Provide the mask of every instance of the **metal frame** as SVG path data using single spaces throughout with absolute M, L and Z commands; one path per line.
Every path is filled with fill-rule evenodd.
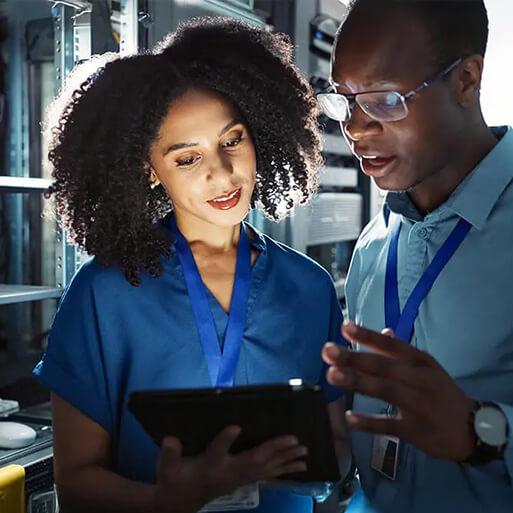
M 120 54 L 125 55 L 137 53 L 138 49 L 138 0 L 120 0 L 121 9 L 120 20 Z
M 53 12 L 55 27 L 54 33 L 55 41 L 55 70 L 56 92 L 62 87 L 67 76 L 71 71 L 76 63 L 83 59 L 90 57 L 91 43 L 90 13 L 92 7 L 90 2 L 73 0 L 54 2 Z M 77 249 L 66 242 L 66 232 L 62 230 L 57 233 L 56 239 L 55 266 L 56 275 L 55 281 L 58 288 L 64 288 L 74 275 L 79 257 Z

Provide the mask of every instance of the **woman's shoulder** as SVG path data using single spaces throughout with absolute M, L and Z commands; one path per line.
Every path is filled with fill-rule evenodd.
M 81 264 L 66 288 L 65 296 L 70 294 L 82 296 L 91 292 L 97 289 L 101 289 L 110 288 L 113 292 L 117 289 L 119 290 L 131 286 L 118 266 L 114 265 L 106 266 L 102 265 L 97 257 L 90 257 Z
M 251 227 L 255 235 L 255 245 L 265 249 L 269 260 L 273 267 L 279 272 L 283 272 L 292 279 L 299 279 L 307 284 L 311 280 L 317 283 L 324 283 L 331 286 L 332 279 L 329 273 L 318 263 L 308 256 L 289 246 L 266 235 Z

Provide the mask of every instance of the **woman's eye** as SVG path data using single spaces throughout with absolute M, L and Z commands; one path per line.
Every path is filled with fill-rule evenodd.
M 197 161 L 199 157 L 191 156 L 192 157 L 181 158 L 183 159 L 178 159 L 176 162 L 178 167 L 184 167 L 189 166 L 193 164 Z
M 236 137 L 232 139 L 231 139 L 223 144 L 222 146 L 226 148 L 229 148 L 237 146 L 242 140 L 242 135 L 240 135 Z

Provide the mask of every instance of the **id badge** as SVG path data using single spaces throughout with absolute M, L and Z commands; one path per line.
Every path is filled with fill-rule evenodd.
M 386 435 L 374 435 L 371 463 L 371 467 L 375 470 L 391 480 L 395 480 L 397 468 L 400 442 L 399 438 Z
M 198 513 L 214 512 L 219 511 L 248 510 L 257 508 L 259 505 L 259 499 L 260 497 L 258 484 L 253 484 L 244 486 L 238 489 L 232 494 L 220 497 L 204 506 Z

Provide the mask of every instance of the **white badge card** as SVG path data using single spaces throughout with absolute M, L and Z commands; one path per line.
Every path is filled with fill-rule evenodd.
M 395 480 L 398 462 L 399 446 L 400 443 L 399 438 L 386 435 L 374 435 L 373 440 L 373 445 L 371 463 L 371 468 L 377 471 L 391 480 Z
M 219 511 L 248 510 L 257 508 L 259 505 L 259 488 L 258 484 L 253 484 L 244 486 L 238 489 L 232 494 L 220 497 L 204 506 L 198 513 L 214 512 Z

